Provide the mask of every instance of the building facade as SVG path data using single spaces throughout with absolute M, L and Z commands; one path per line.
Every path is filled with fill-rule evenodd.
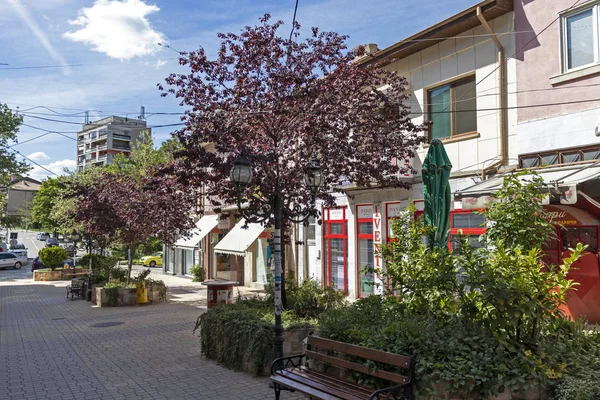
M 83 125 L 81 130 L 77 135 L 77 168 L 79 172 L 85 168 L 91 166 L 101 166 L 111 164 L 115 155 L 122 154 L 129 156 L 133 147 L 143 131 L 150 132 L 150 128 L 147 128 L 146 121 L 115 116 L 111 116 L 100 120 Z
M 428 140 L 441 139 L 453 165 L 450 183 L 453 194 L 494 174 L 516 166 L 515 126 L 517 122 L 516 103 L 516 62 L 512 59 L 505 63 L 505 56 L 515 53 L 514 17 L 512 0 L 486 0 L 387 48 L 380 50 L 374 45 L 366 46 L 370 56 L 356 61 L 365 67 L 377 62 L 407 78 L 407 90 L 414 123 L 430 126 L 423 133 Z M 298 274 L 300 279 L 309 276 L 346 293 L 351 298 L 361 298 L 382 290 L 372 283 L 380 283 L 379 277 L 363 272 L 366 266 L 379 267 L 382 261 L 376 257 L 376 246 L 390 240 L 390 220 L 406 208 L 411 200 L 422 210 L 422 184 L 420 169 L 428 149 L 427 143 L 418 150 L 416 158 L 409 161 L 418 174 L 405 177 L 412 185 L 411 190 L 393 189 L 361 188 L 350 183 L 344 187 L 348 195 L 338 195 L 335 209 L 322 208 L 322 224 L 298 228 L 298 236 L 302 244 L 298 249 Z M 468 210 L 462 210 L 460 201 L 455 203 L 451 216 L 451 233 L 466 228 L 478 230 L 481 222 Z

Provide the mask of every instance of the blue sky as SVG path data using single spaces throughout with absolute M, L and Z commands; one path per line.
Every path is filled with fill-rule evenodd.
M 238 32 L 243 26 L 256 24 L 260 16 L 268 12 L 285 23 L 282 35 L 288 36 L 295 0 L 4 0 L 0 0 L 0 101 L 28 113 L 18 139 L 23 142 L 52 129 L 74 139 L 84 120 L 83 111 L 98 110 L 89 114 L 92 120 L 112 114 L 136 117 L 142 105 L 146 107 L 146 114 L 181 111 L 174 98 L 161 98 L 155 86 L 171 72 L 186 72 L 177 65 L 177 52 L 156 45 L 159 41 L 181 51 L 193 50 L 202 45 L 209 55 L 218 45 L 217 32 Z M 383 48 L 475 4 L 476 0 L 422 0 L 418 1 L 378 0 L 363 1 L 353 0 L 300 0 L 297 17 L 305 32 L 312 26 L 349 35 L 348 47 L 366 43 L 376 43 Z M 43 137 L 15 146 L 17 150 L 51 171 L 61 174 L 62 168 L 75 168 L 76 142 L 59 134 L 51 133 Z M 178 117 L 153 115 L 147 119 L 150 126 L 180 122 Z M 168 138 L 173 128 L 155 128 L 154 132 L 156 145 Z M 40 179 L 51 174 L 36 165 L 30 176 Z M 52 122 L 40 118 L 53 119 L 71 123 Z

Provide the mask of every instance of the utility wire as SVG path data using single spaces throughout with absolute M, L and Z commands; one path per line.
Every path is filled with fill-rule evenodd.
M 50 173 L 56 176 L 61 176 L 45 167 L 34 161 L 17 150 L 14 150 L 15 152 L 19 154 L 24 158 L 41 168 Z
M 36 140 L 42 137 L 46 136 L 50 134 L 50 132 L 48 132 L 41 135 L 16 143 L 8 147 L 8 148 L 12 148 L 19 145 Z
M 294 13 L 293 15 L 292 26 L 289 39 L 290 43 L 292 40 L 292 36 L 295 29 L 296 18 L 298 6 L 299 0 L 296 0 L 295 3 Z
M 499 68 L 507 63 L 509 59 L 513 58 L 535 40 L 543 33 L 548 29 L 557 21 L 562 17 L 563 13 L 561 13 L 545 27 L 538 33 L 535 34 L 534 37 L 529 40 L 514 53 L 510 56 L 505 58 L 500 64 L 478 82 L 477 82 L 460 96 L 457 100 L 459 100 L 474 89 L 482 82 L 497 71 Z M 569 10 L 575 7 L 581 0 L 576 0 L 574 4 L 565 11 Z M 446 108 L 450 107 L 450 104 Z

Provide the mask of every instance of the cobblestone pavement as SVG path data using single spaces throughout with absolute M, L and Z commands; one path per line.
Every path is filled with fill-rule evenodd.
M 97 308 L 83 300 L 66 300 L 65 282 L 32 282 L 30 272 L 26 268 L 16 271 L 0 271 L 0 400 L 14 399 L 274 399 L 273 391 L 268 386 L 268 378 L 254 378 L 245 373 L 228 370 L 200 356 L 198 337 L 192 331 L 201 310 L 185 302 L 170 301 L 165 304 L 135 307 Z M 282 393 L 283 400 L 299 397 L 292 393 Z

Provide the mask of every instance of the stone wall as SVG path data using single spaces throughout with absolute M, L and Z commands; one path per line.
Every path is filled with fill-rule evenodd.
M 93 287 L 92 302 L 98 306 L 102 307 L 113 306 L 129 306 L 138 305 L 137 289 L 133 288 L 122 288 L 106 289 L 103 287 L 97 286 Z M 148 287 L 147 290 L 148 304 L 156 303 L 164 301 L 160 299 L 158 289 Z M 113 291 L 116 291 L 116 297 L 111 298 Z
M 33 274 L 33 281 L 57 281 L 70 280 L 74 278 L 82 276 L 87 274 L 87 269 L 69 269 L 59 268 L 53 271 L 45 271 L 35 270 Z

